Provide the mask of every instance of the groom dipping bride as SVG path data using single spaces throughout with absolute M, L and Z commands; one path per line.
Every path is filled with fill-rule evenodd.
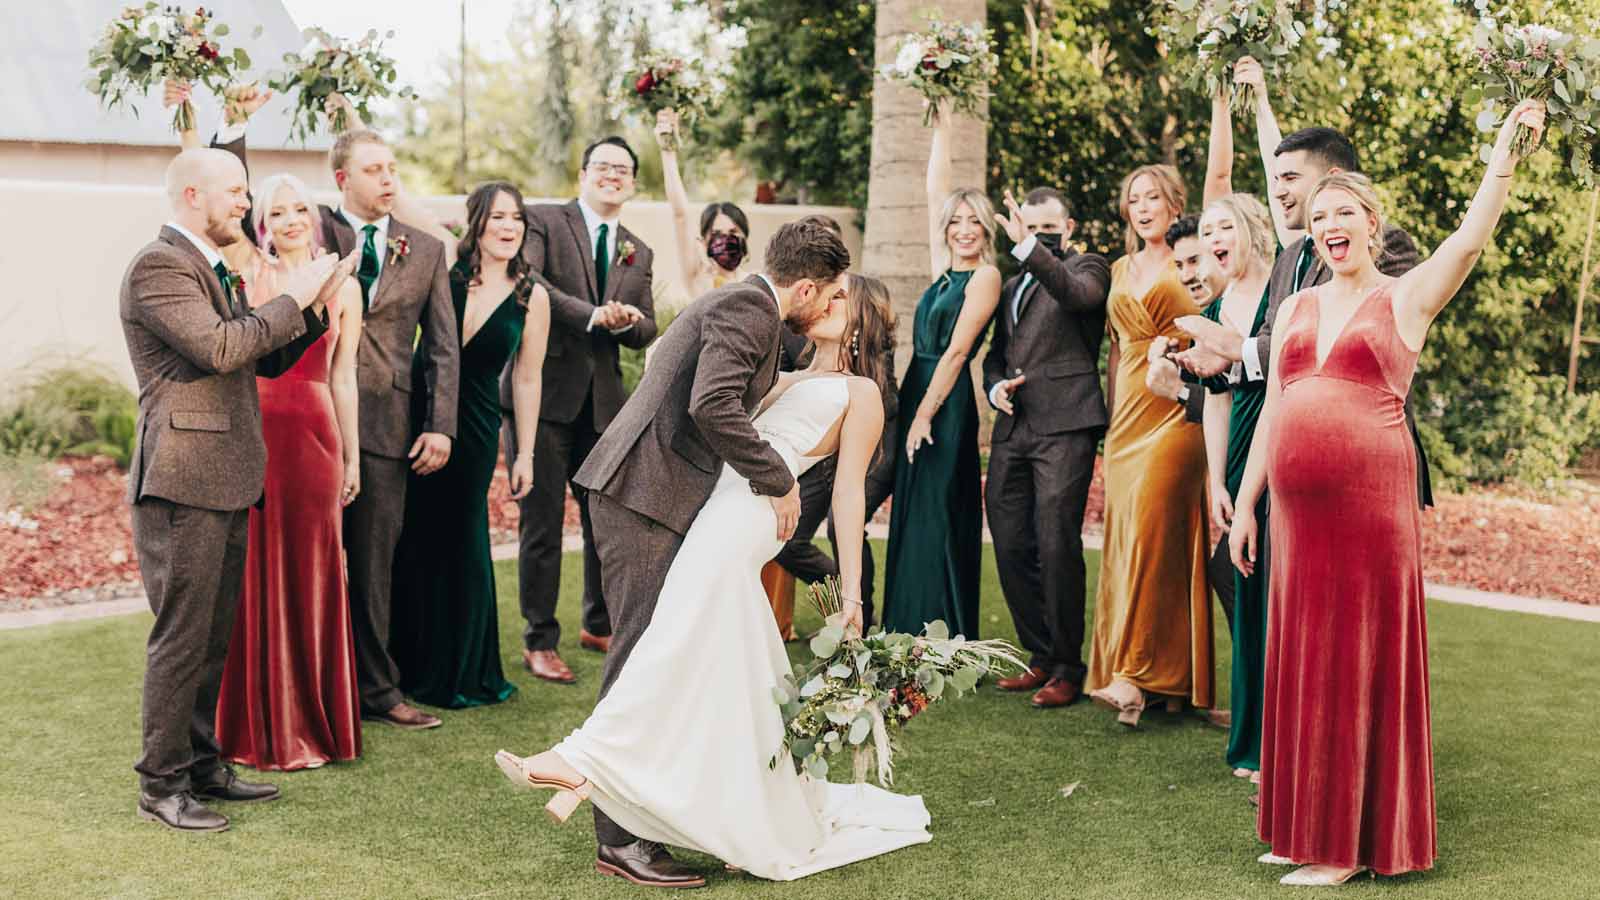
M 846 273 L 850 255 L 837 235 L 814 223 L 783 225 L 766 249 L 764 273 L 707 293 L 688 306 L 662 338 L 640 384 L 574 479 L 587 489 L 604 586 L 614 625 L 598 705 L 587 721 L 557 746 L 531 757 L 498 752 L 498 766 L 517 786 L 556 790 L 546 810 L 564 822 L 584 799 L 594 800 L 599 872 L 651 887 L 698 887 L 705 878 L 675 861 L 662 844 L 693 848 L 765 879 L 789 880 L 930 840 L 928 814 L 920 797 L 899 796 L 870 785 L 838 785 L 799 776 L 792 765 L 768 766 L 785 728 L 770 692 L 791 669 L 758 575 L 791 535 L 800 511 L 796 479 L 815 462 L 838 455 L 831 515 L 837 530 L 844 617 L 859 632 L 861 617 L 860 582 L 865 475 L 881 440 L 885 370 L 881 350 L 892 337 L 887 291 L 874 279 Z M 780 339 L 785 322 L 817 345 L 810 368 L 779 376 Z

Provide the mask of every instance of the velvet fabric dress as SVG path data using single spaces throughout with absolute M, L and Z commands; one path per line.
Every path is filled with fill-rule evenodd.
M 294 367 L 278 378 L 257 378 L 263 434 L 268 454 L 262 503 L 250 510 L 244 585 L 230 643 L 217 705 L 216 731 L 223 758 L 262 770 L 293 770 L 353 759 L 361 754 L 361 733 L 349 605 L 346 590 L 341 521 L 342 447 L 329 380 L 332 355 L 338 339 L 339 309 L 328 307 L 330 330 L 308 349 Z
M 977 640 L 983 515 L 976 403 L 971 375 L 964 365 L 953 387 L 931 422 L 932 445 L 923 444 L 912 463 L 897 465 L 887 552 L 883 629 L 920 635 L 926 623 L 942 619 L 953 633 Z M 938 363 L 949 346 L 973 271 L 948 271 L 939 277 L 919 299 L 914 320 L 913 357 L 900 386 L 901 409 L 915 411 L 926 393 Z M 914 415 L 900 415 L 896 438 L 888 452 L 903 453 Z
M 391 650 L 401 674 L 400 689 L 418 701 L 440 707 L 457 708 L 498 703 L 510 697 L 516 689 L 505 677 L 499 653 L 497 595 L 489 535 L 488 492 L 497 464 L 502 415 L 499 403 L 499 376 L 520 345 L 525 312 L 515 292 L 505 298 L 461 348 L 457 432 L 446 466 L 426 477 L 412 473 L 408 482 L 404 523 L 396 555 Z M 459 335 L 467 303 L 467 275 L 459 263 L 450 276 Z M 413 407 L 419 406 L 429 395 L 420 382 L 421 359 L 414 361 Z M 413 421 L 420 421 L 421 409 L 413 409 Z
M 1279 855 L 1303 863 L 1366 867 L 1385 875 L 1431 868 L 1437 855 L 1427 648 L 1416 459 L 1403 411 L 1418 355 L 1403 344 L 1397 331 L 1388 284 L 1367 295 L 1319 364 L 1316 358 L 1320 287 L 1300 293 L 1271 374 L 1282 384 L 1269 449 L 1272 561 L 1265 677 L 1259 836 Z
M 1184 407 L 1151 393 L 1146 385 L 1148 344 L 1157 336 L 1181 338 L 1175 319 L 1200 312 L 1170 263 L 1142 297 L 1133 295 L 1128 257 L 1114 262 L 1107 314 L 1120 352 L 1111 420 L 1105 440 L 1105 534 L 1086 689 L 1097 690 L 1120 678 L 1152 694 L 1189 698 L 1196 707 L 1211 707 L 1214 690 L 1211 605 L 1205 567 L 1209 555 L 1206 496 L 1207 474 L 1202 426 L 1186 421 Z

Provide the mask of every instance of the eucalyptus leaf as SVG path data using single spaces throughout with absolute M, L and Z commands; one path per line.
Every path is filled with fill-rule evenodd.
M 872 724 L 870 717 L 862 716 L 855 719 L 850 727 L 848 737 L 849 743 L 853 745 L 860 745 L 870 733 Z
M 830 637 L 824 630 L 813 637 L 809 644 L 809 650 L 819 659 L 830 659 L 838 649 L 838 642 Z
M 825 758 L 818 756 L 810 758 L 806 765 L 806 772 L 814 779 L 819 780 L 826 780 L 829 769 L 829 765 Z
M 948 640 L 950 636 L 950 632 L 946 623 L 942 620 L 935 620 L 925 624 L 925 636 L 932 640 Z
M 847 678 L 852 674 L 852 669 L 847 665 L 841 663 L 837 663 L 826 669 L 826 674 L 831 677 L 840 679 Z
M 797 759 L 804 759 L 812 754 L 816 747 L 816 740 L 807 738 L 802 738 L 794 741 L 791 745 L 790 749 L 791 755 Z

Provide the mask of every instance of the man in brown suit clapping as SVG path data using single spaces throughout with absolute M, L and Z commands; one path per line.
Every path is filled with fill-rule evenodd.
M 227 153 L 194 149 L 180 154 L 168 168 L 165 184 L 174 217 L 154 241 L 139 251 L 123 278 L 119 311 L 139 391 L 140 421 L 129 476 L 133 534 L 142 578 L 155 619 L 149 636 L 143 694 L 140 816 L 183 831 L 221 831 L 229 822 L 199 800 L 248 801 L 277 797 L 275 786 L 241 781 L 221 761 L 214 731 L 215 708 L 243 575 L 248 507 L 263 497 L 265 454 L 255 376 L 274 377 L 288 370 L 327 327 L 323 305 L 355 267 L 355 259 L 326 255 L 291 275 L 281 295 L 252 310 L 245 301 L 242 284 L 224 263 L 219 248 L 243 239 L 240 222 L 249 206 L 244 168 Z

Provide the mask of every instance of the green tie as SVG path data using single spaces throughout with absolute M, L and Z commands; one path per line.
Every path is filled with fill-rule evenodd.
M 379 275 L 379 261 L 375 245 L 376 225 L 363 225 L 364 241 L 361 259 L 357 274 L 361 290 L 364 310 L 370 307 L 370 292 Z
M 595 253 L 595 262 L 597 289 L 599 299 L 602 303 L 605 297 L 609 262 L 609 255 L 606 251 L 608 227 L 607 223 L 602 223 L 599 227 Z
M 1296 292 L 1300 290 L 1304 279 L 1315 257 L 1313 239 L 1308 236 L 1302 242 L 1292 290 Z
M 234 277 L 224 262 L 220 261 L 213 266 L 228 302 L 230 311 L 237 313 L 239 308 L 234 288 Z

